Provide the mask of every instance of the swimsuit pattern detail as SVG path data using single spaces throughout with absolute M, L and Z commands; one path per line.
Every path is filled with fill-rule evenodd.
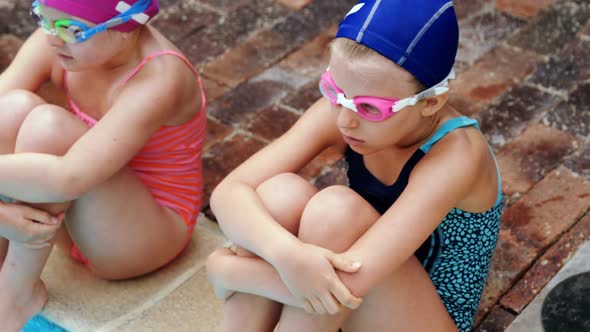
M 503 208 L 503 204 L 499 204 L 484 213 L 469 213 L 456 208 L 450 211 L 438 228 L 444 236 L 442 244 L 442 249 L 433 266 L 428 272 L 443 303 L 456 324 L 459 331 L 471 331 L 471 327 L 479 305 L 480 300 L 487 278 L 490 263 L 497 241 L 501 216 Z
M 203 147 L 206 128 L 206 102 L 202 87 L 202 82 L 196 70 L 185 57 L 175 51 L 161 51 L 149 55 L 131 72 L 127 76 L 118 87 L 122 87 L 130 80 L 151 60 L 158 57 L 167 55 L 179 57 L 193 72 L 198 81 L 201 92 L 202 105 L 198 113 L 190 120 L 183 124 L 175 126 L 163 126 L 149 139 L 141 150 L 133 158 L 127 166 L 133 169 L 158 203 L 171 209 L 182 216 L 189 229 L 187 240 L 190 239 L 199 214 L 203 193 L 203 186 L 201 152 Z M 81 110 L 68 93 L 69 109 L 91 129 L 98 121 Z M 64 75 L 64 83 L 67 92 L 67 71 Z
M 438 227 L 425 241 L 414 254 L 428 273 L 442 301 L 460 332 L 470 331 L 487 278 L 491 258 L 495 248 L 499 232 L 499 227 L 503 209 L 500 176 L 498 171 L 498 195 L 495 205 L 490 209 L 481 213 L 471 213 L 455 208 L 449 212 Z M 432 146 L 450 132 L 458 128 L 472 126 L 479 128 L 476 121 L 465 117 L 453 119 L 442 125 L 432 138 L 412 155 L 403 167 L 395 183 L 389 186 L 382 183 L 369 172 L 364 164 L 363 157 L 348 148 L 345 154 L 349 187 L 365 199 L 381 214 L 391 207 L 406 187 L 412 170 L 428 152 Z

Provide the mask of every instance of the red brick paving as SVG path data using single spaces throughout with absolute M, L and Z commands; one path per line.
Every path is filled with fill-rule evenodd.
M 534 297 L 550 280 L 571 257 L 577 247 L 585 241 L 590 240 L 590 214 L 586 214 L 586 216 L 579 222 L 544 253 L 510 291 L 501 299 L 500 304 L 516 313 L 520 313 L 526 305 L 532 301 Z
M 499 10 L 509 14 L 516 17 L 521 17 L 526 19 L 534 17 L 538 14 L 540 10 L 557 1 L 555 0 L 496 0 L 496 8 Z
M 503 220 L 501 233 L 475 325 L 478 332 L 502 331 L 569 259 L 581 242 L 590 238 L 590 127 L 590 3 L 578 0 L 455 0 L 461 31 L 460 51 L 457 57 L 458 79 L 454 82 L 451 103 L 461 111 L 478 119 L 484 133 L 497 151 L 508 205 Z M 281 134 L 318 98 L 317 81 L 328 60 L 327 46 L 335 33 L 337 23 L 356 1 L 352 0 L 160 0 L 163 12 L 153 23 L 180 48 L 201 71 L 209 103 L 209 124 L 204 161 L 207 194 L 233 168 Z M 0 71 L 7 66 L 22 42 L 34 28 L 28 17 L 28 1 L 9 0 L 0 3 Z M 300 173 L 319 187 L 346 182 L 343 163 L 327 150 Z M 45 86 L 42 94 L 57 104 L 64 102 L 51 87 Z M 203 211 L 211 217 L 206 198 Z
M 534 124 L 502 149 L 497 155 L 498 162 L 502 176 L 502 185 L 504 193 L 510 195 L 517 193 L 525 193 L 536 183 L 544 177 L 547 171 L 555 168 L 562 160 L 566 156 L 574 152 L 580 141 L 574 136 L 556 129 L 539 124 Z
M 455 81 L 452 81 L 451 86 L 454 92 L 451 101 L 453 105 L 462 109 L 463 113 L 470 115 L 478 114 L 482 110 L 493 100 L 497 97 L 501 95 L 512 86 L 520 82 L 525 77 L 529 75 L 538 65 L 542 61 L 542 57 L 530 52 L 517 50 L 501 45 L 488 53 L 471 67 L 463 72 Z
M 543 250 L 549 245 L 557 240 L 560 236 L 577 222 L 590 208 L 590 183 L 564 167 L 560 167 L 549 174 L 517 202 L 505 211 L 502 220 L 502 227 L 511 231 L 518 240 L 531 245 L 539 250 Z
M 489 315 L 481 322 L 475 332 L 495 332 L 502 331 L 507 328 L 510 324 L 516 317 L 515 315 L 507 311 L 499 306 L 495 306 L 491 311 Z
M 22 44 L 22 40 L 13 35 L 5 34 L 0 36 L 0 50 L 2 51 L 0 54 L 0 71 L 3 71 L 11 62 Z

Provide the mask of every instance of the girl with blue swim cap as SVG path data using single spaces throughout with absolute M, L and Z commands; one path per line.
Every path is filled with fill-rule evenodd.
M 463 116 L 448 103 L 448 85 L 458 46 L 458 26 L 452 2 L 447 0 L 363 0 L 353 7 L 341 23 L 332 46 L 329 67 L 320 79 L 319 87 L 323 95 L 288 132 L 233 171 L 212 193 L 211 206 L 223 231 L 234 244 L 211 255 L 207 264 L 209 276 L 219 297 L 226 299 L 223 326 L 224 331 L 355 331 L 470 331 L 483 289 L 498 234 L 502 207 L 501 181 L 495 158 L 475 120 Z M 347 166 L 348 186 L 333 186 L 319 191 L 296 173 L 327 148 L 341 152 Z
M 20 331 L 25 323 L 47 303 L 47 291 L 39 276 L 56 241 L 72 258 L 84 264 L 96 277 L 110 280 L 132 278 L 158 269 L 177 257 L 189 241 L 197 219 L 203 194 L 201 160 L 206 120 L 204 95 L 198 73 L 176 47 L 148 23 L 160 11 L 157 0 L 37 0 L 32 2 L 31 15 L 40 28 L 29 37 L 11 64 L 0 76 L 0 195 L 10 198 L 9 203 L 0 203 L 0 331 L 5 332 Z M 51 82 L 67 96 L 67 108 L 51 104 L 35 93 L 44 82 Z

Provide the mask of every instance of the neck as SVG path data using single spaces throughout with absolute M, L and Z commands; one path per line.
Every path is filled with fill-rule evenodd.
M 143 34 L 143 29 L 134 33 L 130 33 L 128 40 L 126 40 L 125 46 L 113 57 L 98 68 L 97 67 L 97 71 L 103 72 L 107 72 L 112 71 L 138 61 L 139 58 L 141 58 L 141 50 L 139 47 L 140 44 L 139 41 Z
M 398 145 L 398 148 L 402 150 L 408 149 L 409 150 L 414 150 L 425 142 L 434 134 L 440 123 L 442 117 L 438 111 L 437 113 L 427 118 L 414 132 L 414 134 L 409 137 Z

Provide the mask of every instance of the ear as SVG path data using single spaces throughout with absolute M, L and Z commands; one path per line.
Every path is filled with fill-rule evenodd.
M 421 111 L 421 115 L 424 117 L 429 117 L 435 114 L 444 107 L 447 102 L 449 97 L 449 93 L 447 92 L 440 95 L 428 98 L 423 101 L 424 105 L 425 105 Z

